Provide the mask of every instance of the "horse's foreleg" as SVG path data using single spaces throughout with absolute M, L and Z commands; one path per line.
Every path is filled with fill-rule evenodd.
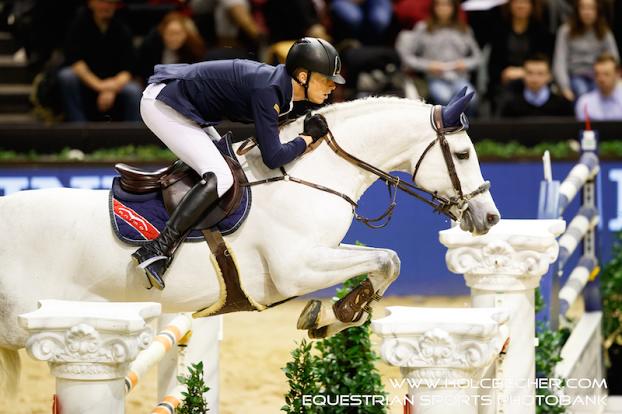
M 392 259 L 391 267 L 385 272 L 385 274 L 373 272 L 369 274 L 369 277 L 378 294 L 383 295 L 387 289 L 398 276 L 400 272 L 400 262 L 399 258 L 395 252 L 389 249 L 378 248 L 356 245 L 344 244 L 340 244 L 341 249 L 356 251 L 385 251 Z
M 344 324 L 340 329 L 365 322 L 362 316 L 363 308 L 373 299 L 382 295 L 388 286 L 399 275 L 399 260 L 396 253 L 387 249 L 378 249 L 346 245 L 335 248 L 324 247 L 312 249 L 306 257 L 304 270 L 293 281 L 291 277 L 287 280 L 275 278 L 275 284 L 280 291 L 280 286 L 287 283 L 283 288 L 287 289 L 288 295 L 293 296 L 303 294 L 342 282 L 349 278 L 363 274 L 368 274 L 368 280 L 349 295 L 345 306 L 332 305 L 315 300 L 310 302 L 304 310 L 298 322 L 299 329 L 315 329 L 340 322 Z M 314 332 L 310 332 L 310 336 L 316 336 Z M 287 274 L 291 276 L 291 268 Z

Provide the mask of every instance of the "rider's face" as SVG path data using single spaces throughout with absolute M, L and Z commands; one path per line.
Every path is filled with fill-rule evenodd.
M 328 97 L 336 87 L 335 83 L 324 75 L 313 71 L 309 84 L 308 91 L 308 100 L 314 103 L 319 104 L 323 103 Z

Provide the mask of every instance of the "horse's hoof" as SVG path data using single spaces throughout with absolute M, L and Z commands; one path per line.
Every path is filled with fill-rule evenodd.
M 310 329 L 308 330 L 308 334 L 309 338 L 314 339 L 323 339 L 327 337 L 328 332 L 328 326 L 323 326 L 323 327 L 315 329 Z
M 301 313 L 297 322 L 297 329 L 306 330 L 316 328 L 319 320 L 319 316 L 322 304 L 320 300 L 310 300 L 305 307 Z

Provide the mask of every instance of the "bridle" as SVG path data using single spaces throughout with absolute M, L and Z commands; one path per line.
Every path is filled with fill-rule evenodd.
M 323 186 L 290 176 L 281 166 L 282 176 L 273 177 L 245 184 L 250 186 L 279 181 L 291 181 L 339 196 L 352 205 L 354 219 L 372 228 L 382 228 L 388 225 L 397 204 L 396 197 L 398 189 L 418 199 L 431 206 L 435 212 L 442 214 L 457 222 L 468 206 L 468 201 L 490 189 L 490 183 L 486 181 L 476 189 L 468 194 L 464 194 L 454 163 L 446 135 L 459 132 L 468 128 L 468 122 L 463 113 L 461 117 L 461 126 L 444 128 L 442 119 L 441 106 L 434 106 L 431 111 L 431 124 L 436 133 L 436 139 L 430 142 L 417 161 L 412 178 L 413 184 L 405 182 L 398 177 L 390 174 L 352 155 L 340 147 L 330 129 L 325 139 L 329 147 L 340 157 L 358 167 L 375 175 L 387 184 L 390 199 L 390 203 L 384 213 L 375 218 L 366 218 L 357 213 L 358 204 L 347 195 Z M 429 151 L 437 142 L 439 143 L 456 196 L 446 198 L 433 191 L 417 186 L 415 182 L 416 175 L 422 162 Z M 252 147 L 247 147 L 250 138 L 237 151 L 239 155 L 246 154 Z M 453 212 L 458 211 L 459 215 Z

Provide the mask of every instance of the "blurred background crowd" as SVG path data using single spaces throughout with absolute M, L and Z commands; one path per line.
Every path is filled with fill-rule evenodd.
M 602 120 L 622 120 L 622 91 L 619 47 L 622 43 L 622 0 L 357 0 L 10 0 L 1 2 L 0 30 L 11 32 L 19 48 L 12 56 L 13 61 L 22 61 L 29 72 L 35 74 L 34 103 L 53 117 L 66 122 L 109 120 L 138 121 L 140 95 L 156 63 L 191 63 L 209 60 L 243 58 L 274 64 L 283 63 L 288 50 L 295 39 L 306 36 L 320 37 L 332 42 L 341 54 L 346 84 L 335 92 L 332 101 L 343 101 L 371 95 L 392 95 L 423 99 L 434 104 L 445 104 L 452 94 L 466 85 L 479 92 L 470 109 L 470 115 L 485 118 L 508 117 L 564 116 Z

